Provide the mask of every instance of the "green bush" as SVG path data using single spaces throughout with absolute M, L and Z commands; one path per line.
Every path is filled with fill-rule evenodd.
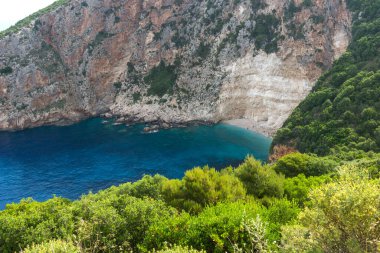
M 368 171 L 371 178 L 373 179 L 380 178 L 380 154 L 378 153 L 374 154 L 368 154 L 370 155 L 359 159 L 357 159 L 348 163 L 346 164 L 354 166 L 359 169 L 366 170 Z
M 162 198 L 161 193 L 162 186 L 168 179 L 160 175 L 151 176 L 147 175 L 145 175 L 142 179 L 132 184 L 132 186 L 129 192 L 130 195 L 140 198 L 145 197 L 149 197 L 155 199 L 160 199 Z
M 136 92 L 132 94 L 133 102 L 136 103 L 141 99 L 141 93 L 140 92 Z
M 314 6 L 313 5 L 313 1 L 311 0 L 303 0 L 303 6 L 308 7 Z
M 255 218 L 262 208 L 258 204 L 252 203 L 238 203 L 233 203 L 219 204 L 214 207 L 210 207 L 206 209 L 200 214 L 189 222 L 189 232 L 186 239 L 188 245 L 191 245 L 198 249 L 204 249 L 209 252 L 232 252 L 232 244 L 237 243 L 241 243 L 246 240 L 247 236 L 240 229 L 240 225 L 243 219 Z
M 203 211 L 196 216 L 191 216 L 185 213 L 178 217 L 173 217 L 173 219 L 163 220 L 150 227 L 144 242 L 145 249 L 148 249 L 153 247 L 157 249 L 164 247 L 164 242 L 171 244 L 189 245 L 199 250 L 203 249 L 209 252 L 233 252 L 233 248 L 234 244 L 242 245 L 248 235 L 241 229 L 240 225 L 244 219 L 256 218 L 263 210 L 261 206 L 253 202 L 235 202 L 233 203 L 220 203 L 215 206 L 205 208 Z
M 294 177 L 300 174 L 303 174 L 307 176 L 318 176 L 332 172 L 337 165 L 339 165 L 335 161 L 328 157 L 323 157 L 323 158 L 311 155 L 298 153 L 293 153 L 283 157 L 279 159 L 273 167 L 276 172 L 284 174 L 287 177 Z
M 299 12 L 301 9 L 301 8 L 297 6 L 294 0 L 290 0 L 288 5 L 285 9 L 285 18 L 288 19 L 292 19 L 294 17 L 295 13 Z
M 274 247 L 271 248 L 276 249 L 276 245 L 273 245 L 277 242 L 281 240 L 281 228 L 285 225 L 294 223 L 298 215 L 301 210 L 297 205 L 297 203 L 289 201 L 286 199 L 273 199 L 269 204 L 266 210 L 262 214 L 263 221 L 267 222 L 266 234 L 266 238 Z
M 173 216 L 177 212 L 173 209 L 168 207 L 162 202 L 147 198 L 140 199 L 126 195 L 109 194 L 105 195 L 90 194 L 83 197 L 80 201 L 74 202 L 74 212 L 77 219 L 77 235 L 81 247 L 87 251 L 94 252 L 111 252 L 137 250 L 137 246 L 143 240 L 146 231 L 150 225 L 162 219 L 167 219 Z
M 260 161 L 255 160 L 253 157 L 247 157 L 243 164 L 240 165 L 234 172 L 237 178 L 239 178 L 242 183 L 247 190 L 247 193 L 254 196 L 258 198 L 269 197 L 282 197 L 283 193 L 283 183 L 284 179 L 283 176 L 277 174 L 273 169 L 268 166 L 263 166 Z
M 122 83 L 120 82 L 117 82 L 113 83 L 113 85 L 116 90 L 120 90 L 122 86 Z
M 298 176 L 290 178 L 286 178 L 284 185 L 284 196 L 289 200 L 294 201 L 301 206 L 303 206 L 309 202 L 309 194 L 311 190 L 324 184 L 332 180 L 330 175 L 314 176 L 307 177 L 303 174 L 299 174 Z
M 241 243 L 234 243 L 233 248 L 234 252 L 271 252 L 269 244 L 266 238 L 267 228 L 267 223 L 263 222 L 259 215 L 255 219 L 251 218 L 249 219 L 243 218 L 241 224 L 242 231 L 247 234 L 247 238 Z
M 293 248 L 298 246 L 304 249 L 305 245 L 309 245 L 308 252 L 314 248 L 322 252 L 378 252 L 379 248 L 380 234 L 380 226 L 379 222 L 380 212 L 380 183 L 378 179 L 374 180 L 369 179 L 368 173 L 353 166 L 345 166 L 339 169 L 339 177 L 336 181 L 325 184 L 313 190 L 310 195 L 310 206 L 300 213 L 299 220 L 301 226 L 285 229 L 284 234 L 285 241 L 283 242 L 286 248 L 292 248 L 298 252 L 302 249 Z M 295 228 L 299 231 L 294 232 Z
M 191 215 L 183 211 L 180 215 L 174 215 L 168 219 L 162 219 L 151 225 L 147 231 L 143 242 L 139 246 L 139 250 L 142 252 L 147 252 L 152 249 L 163 249 L 169 244 L 177 244 L 186 245 L 186 240 L 189 229 L 189 222 L 192 217 Z
M 117 195 L 115 196 L 124 195 L 129 195 L 134 197 L 141 198 L 147 197 L 158 200 L 162 199 L 161 193 L 161 189 L 164 182 L 168 180 L 168 179 L 160 175 L 151 176 L 146 174 L 143 178 L 133 183 L 125 183 L 118 186 L 113 186 L 104 190 L 97 192 L 93 197 L 97 196 L 99 198 L 106 198 L 110 195 Z
M 18 204 L 8 204 L 5 210 L 0 212 L 0 252 L 7 252 L 12 253 L 24 248 L 33 243 L 38 244 L 49 240 L 61 238 L 65 239 L 70 237 L 75 230 L 73 214 L 70 207 L 70 201 L 60 198 L 54 198 L 42 203 L 34 201 L 31 199 L 23 200 Z
M 77 246 L 70 242 L 59 240 L 54 240 L 40 244 L 31 246 L 21 251 L 24 253 L 53 253 L 51 252 L 58 253 L 81 253 L 81 249 Z
M 163 183 L 162 192 L 164 198 L 167 203 L 179 209 L 182 209 L 194 213 L 199 213 L 206 205 L 213 205 L 221 201 L 234 201 L 245 198 L 246 192 L 241 182 L 237 178 L 226 171 L 219 172 L 212 168 L 207 167 L 199 168 L 195 168 L 186 172 L 182 180 L 170 180 Z
M 206 252 L 202 250 L 200 251 L 194 249 L 190 247 L 184 246 L 173 246 L 175 247 L 168 248 L 168 247 L 162 250 L 158 251 L 154 251 L 152 252 L 159 253 L 206 253 Z

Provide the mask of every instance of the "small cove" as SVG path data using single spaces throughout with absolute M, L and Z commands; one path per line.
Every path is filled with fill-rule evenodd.
M 102 189 L 125 182 L 138 180 L 145 174 L 160 174 L 170 178 L 181 178 L 185 171 L 194 167 L 206 165 L 220 169 L 230 165 L 236 166 L 249 154 L 261 160 L 267 160 L 271 139 L 251 131 L 226 124 L 191 126 L 184 128 L 176 128 L 159 131 L 155 133 L 143 133 L 144 124 L 130 126 L 102 124 L 102 119 L 90 119 L 77 124 L 63 127 L 51 126 L 42 127 L 18 132 L 0 132 L 0 209 L 4 208 L 6 203 L 19 202 L 21 198 L 31 197 L 36 200 L 43 201 L 55 195 L 71 199 L 75 199 L 91 191 L 95 192 Z

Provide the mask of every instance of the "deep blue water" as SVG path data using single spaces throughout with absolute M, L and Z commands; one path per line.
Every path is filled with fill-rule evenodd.
M 207 165 L 218 168 L 222 168 L 229 165 L 238 165 L 249 153 L 260 159 L 266 161 L 271 140 L 263 136 L 241 128 L 223 124 L 211 126 L 196 126 L 176 129 L 162 130 L 156 133 L 142 134 L 143 125 L 127 126 L 122 125 L 102 124 L 101 119 L 92 119 L 71 126 L 59 127 L 50 126 L 32 129 L 19 132 L 0 132 L 0 209 L 4 208 L 6 203 L 19 202 L 21 198 L 31 197 L 39 201 L 43 201 L 55 195 L 73 199 L 91 191 L 95 192 L 101 189 L 128 181 L 134 181 L 139 179 L 145 174 L 161 174 L 170 178 L 181 178 L 186 170 L 196 166 Z

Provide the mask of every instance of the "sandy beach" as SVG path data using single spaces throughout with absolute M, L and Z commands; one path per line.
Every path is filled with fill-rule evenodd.
M 260 133 L 268 137 L 272 138 L 275 132 L 273 131 L 268 131 L 268 129 L 264 129 L 263 127 L 258 126 L 257 122 L 251 119 L 234 119 L 230 120 L 226 120 L 221 122 L 227 124 L 247 129 L 248 130 Z

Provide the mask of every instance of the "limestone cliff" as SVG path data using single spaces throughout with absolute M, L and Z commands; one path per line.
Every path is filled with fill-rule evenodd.
M 3 36 L 0 40 L 0 129 L 5 130 L 19 129 L 49 124 L 69 123 L 108 112 L 133 121 L 151 121 L 160 120 L 171 123 L 196 120 L 215 121 L 242 118 L 249 120 L 254 128 L 263 133 L 271 134 L 280 127 L 291 112 L 312 88 L 315 81 L 345 50 L 350 40 L 351 18 L 344 1 L 340 0 L 206 0 L 71 0 L 54 10 L 39 17 L 18 32 Z

